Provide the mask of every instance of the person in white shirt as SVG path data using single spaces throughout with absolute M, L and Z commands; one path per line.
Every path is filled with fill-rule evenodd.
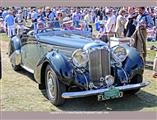
M 84 19 L 88 24 L 91 23 L 92 23 L 92 18 L 91 11 L 87 11 L 87 13 L 84 17 Z
M 106 32 L 109 33 L 114 33 L 115 31 L 116 17 L 113 13 L 113 11 L 108 9 L 106 12 L 106 14 L 108 18 L 105 26 L 106 28 Z
M 125 17 L 125 15 L 126 11 L 123 9 L 122 8 L 119 12 L 119 14 L 116 21 L 116 26 L 115 30 L 116 34 L 116 37 L 124 37 L 124 35 L 125 25 L 127 21 Z

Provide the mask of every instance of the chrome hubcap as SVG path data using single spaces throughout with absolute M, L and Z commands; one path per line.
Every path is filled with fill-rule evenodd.
M 55 82 L 54 84 L 55 80 L 54 77 L 51 71 L 48 71 L 47 74 L 47 86 L 48 92 L 50 96 L 50 98 L 54 99 L 56 94 L 54 93 L 56 92 L 55 89 Z

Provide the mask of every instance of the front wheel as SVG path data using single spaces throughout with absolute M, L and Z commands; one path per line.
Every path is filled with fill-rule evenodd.
M 144 80 L 143 79 L 142 75 L 137 75 L 135 76 L 131 79 L 130 85 L 131 84 L 135 84 L 140 83 Z M 124 93 L 128 94 L 133 94 L 137 93 L 140 89 L 141 88 L 136 88 L 138 89 L 129 90 Z
M 48 99 L 52 102 L 51 103 L 57 106 L 61 105 L 65 102 L 65 98 L 64 100 L 61 95 L 62 95 L 62 94 L 65 90 L 66 88 L 64 84 L 59 81 L 57 76 L 55 72 L 53 70 L 50 65 L 48 65 L 45 72 L 45 79 L 46 91 Z

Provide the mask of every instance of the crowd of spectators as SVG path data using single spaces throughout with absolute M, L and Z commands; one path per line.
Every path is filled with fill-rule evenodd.
M 146 22 L 146 27 L 149 28 L 153 28 L 155 31 L 155 25 L 157 25 L 157 7 L 146 7 L 148 8 L 141 7 L 140 11 L 138 8 L 132 7 L 91 7 L 87 8 L 75 7 L 38 7 L 40 8 L 34 7 L 0 7 L 0 11 L 1 31 L 8 29 L 8 36 L 10 37 L 15 34 L 15 24 L 22 24 L 22 22 L 25 22 L 30 21 L 33 23 L 40 21 L 51 21 L 55 20 L 62 21 L 72 21 L 73 26 L 78 27 L 80 26 L 80 21 L 83 20 L 87 22 L 89 24 L 95 25 L 97 31 L 98 30 L 101 34 L 102 32 L 109 33 L 116 33 L 117 36 L 126 36 L 131 37 L 134 32 L 136 28 L 138 28 L 139 24 L 142 24 L 142 22 Z M 9 32 L 12 31 L 11 33 Z

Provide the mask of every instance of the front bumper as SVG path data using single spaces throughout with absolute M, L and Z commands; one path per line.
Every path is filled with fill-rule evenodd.
M 90 96 L 100 94 L 104 92 L 109 90 L 109 88 L 107 88 L 103 89 L 91 90 L 76 92 L 64 92 L 62 95 L 63 98 L 76 98 Z M 144 82 L 136 84 L 133 84 L 121 86 L 115 87 L 116 88 L 120 90 L 121 91 L 125 91 L 135 89 L 141 88 L 146 86 L 150 84 L 150 82 L 146 81 L 144 81 Z

